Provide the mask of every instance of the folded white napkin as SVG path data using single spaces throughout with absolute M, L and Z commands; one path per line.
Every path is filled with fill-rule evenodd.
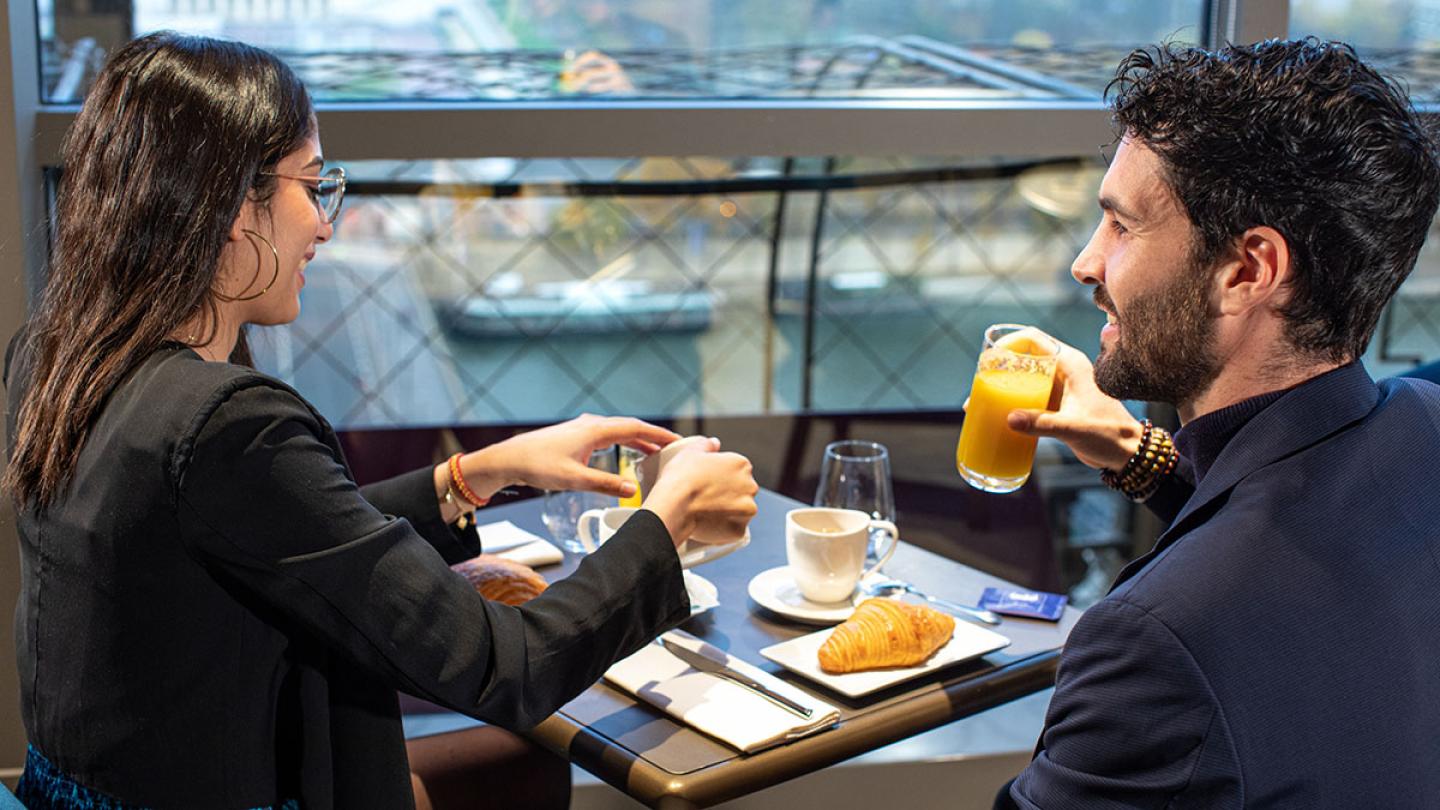
M 561 549 L 544 539 L 515 525 L 510 521 L 506 520 L 477 526 L 477 531 L 481 538 L 483 551 L 517 562 L 534 567 L 562 562 L 564 556 Z
M 739 685 L 715 675 L 696 671 L 657 644 L 650 644 L 612 666 L 603 677 L 613 685 L 658 708 L 674 718 L 747 754 L 800 738 L 834 726 L 839 721 L 838 709 L 733 656 L 725 655 L 728 666 L 758 680 L 767 687 L 813 710 L 812 716 L 806 719 Z M 692 650 L 702 650 L 718 661 L 723 652 L 683 632 L 672 631 L 664 636 Z
M 688 570 L 681 572 L 690 601 L 691 615 L 694 616 L 719 606 L 718 590 L 715 585 L 708 580 Z

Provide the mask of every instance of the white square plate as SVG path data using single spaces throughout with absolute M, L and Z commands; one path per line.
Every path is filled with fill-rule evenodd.
M 840 674 L 827 673 L 819 667 L 818 651 L 835 628 L 828 628 L 761 649 L 761 656 L 846 696 L 859 697 L 950 666 L 1002 649 L 1012 643 L 1009 638 L 966 621 L 957 619 L 954 633 L 950 641 L 923 663 L 915 666 L 882 669 Z

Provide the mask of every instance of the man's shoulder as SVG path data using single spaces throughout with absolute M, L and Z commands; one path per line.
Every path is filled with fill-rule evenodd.
M 1404 377 L 1393 377 L 1378 381 L 1377 386 L 1380 390 L 1380 400 L 1377 406 L 1377 414 L 1400 416 L 1413 410 L 1419 410 L 1440 417 L 1440 385 L 1427 379 Z

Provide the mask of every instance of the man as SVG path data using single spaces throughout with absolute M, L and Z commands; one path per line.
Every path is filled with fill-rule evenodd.
M 1099 193 L 1102 221 L 1072 269 L 1108 317 L 1095 367 L 1068 346 L 1060 359 L 1065 397 L 1058 413 L 1016 411 L 1011 428 L 1060 438 L 1123 492 L 1150 501 L 1171 523 L 1151 551 L 1124 569 L 1107 597 L 1087 611 L 1070 636 L 1035 759 L 997 799 L 997 808 L 1440 808 L 1440 490 L 1432 473 L 1440 455 L 1440 389 L 1422 381 L 1373 382 L 1359 361 L 1384 307 L 1411 269 L 1435 214 L 1440 188 L 1434 145 L 1401 91 L 1359 61 L 1350 47 L 1311 39 L 1205 51 L 1169 48 L 1131 54 L 1117 71 L 1113 109 L 1121 139 Z M 1182 418 L 1177 461 L 1164 434 L 1136 424 L 1117 399 L 1173 402 Z

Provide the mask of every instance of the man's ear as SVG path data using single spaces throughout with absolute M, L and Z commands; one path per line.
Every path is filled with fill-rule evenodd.
M 1229 256 L 1223 260 L 1216 278 L 1218 308 L 1221 315 L 1243 315 L 1258 307 L 1274 310 L 1284 303 L 1291 274 L 1291 256 L 1286 239 L 1276 230 L 1267 226 L 1258 226 L 1247 230 L 1238 237 Z

